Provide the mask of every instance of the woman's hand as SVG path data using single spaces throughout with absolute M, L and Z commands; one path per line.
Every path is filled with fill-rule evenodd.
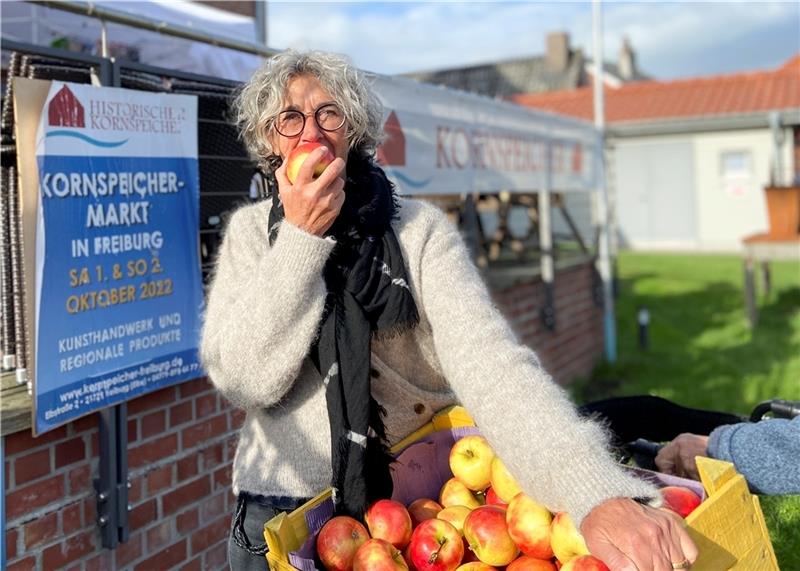
M 684 433 L 674 439 L 660 450 L 655 459 L 655 463 L 660 472 L 700 480 L 696 462 L 696 456 L 708 456 L 708 437 L 706 436 Z
M 697 559 L 698 551 L 685 529 L 680 517 L 661 510 L 645 506 L 626 498 L 614 498 L 596 506 L 585 518 L 581 526 L 581 532 L 591 553 L 605 562 L 612 571 L 672 571 L 676 569 L 687 569 Z
M 340 158 L 335 158 L 318 178 L 313 179 L 313 170 L 326 151 L 323 147 L 310 153 L 299 170 L 294 184 L 290 183 L 286 175 L 286 161 L 275 172 L 281 201 L 284 207 L 285 219 L 302 230 L 321 237 L 331 226 L 340 212 L 345 197 L 343 172 L 345 168 L 345 162 Z

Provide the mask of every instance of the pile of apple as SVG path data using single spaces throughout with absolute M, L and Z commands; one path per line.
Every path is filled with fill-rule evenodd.
M 318 557 L 328 571 L 395 571 L 405 569 L 420 571 L 490 571 L 496 569 L 515 571 L 606 571 L 608 567 L 590 553 L 582 536 L 565 511 L 554 514 L 522 492 L 518 484 L 482 435 L 470 435 L 457 440 L 450 450 L 449 463 L 453 476 L 442 485 L 438 500 L 420 497 L 406 506 L 396 501 L 385 499 L 372 503 L 365 515 L 365 524 L 346 516 L 335 516 L 322 527 L 316 541 Z M 670 486 L 662 489 L 665 506 L 685 518 L 701 502 L 700 498 L 688 488 Z

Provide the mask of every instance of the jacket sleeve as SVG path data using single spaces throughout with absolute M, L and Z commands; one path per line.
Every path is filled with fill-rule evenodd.
M 278 402 L 291 387 L 312 344 L 323 309 L 326 291 L 322 270 L 334 244 L 328 240 L 314 236 L 284 221 L 272 248 L 268 246 L 266 210 L 262 207 L 248 206 L 237 211 L 230 220 L 218 256 L 214 276 L 207 300 L 201 344 L 201 358 L 212 381 L 225 396 L 239 407 L 246 409 L 268 407 Z
M 633 497 L 658 506 L 660 497 L 651 485 L 628 474 L 608 453 L 607 435 L 599 425 L 580 417 L 565 393 L 543 369 L 535 353 L 517 340 L 506 321 L 492 303 L 487 289 L 472 262 L 457 230 L 438 210 L 430 209 L 433 218 L 423 251 L 420 272 L 421 305 L 431 325 L 436 352 L 446 378 L 457 396 L 525 492 L 553 511 L 568 511 L 578 526 L 591 509 L 606 500 L 617 497 Z
M 711 457 L 732 462 L 739 473 L 744 476 L 753 491 L 764 494 L 800 494 L 800 416 L 791 420 L 781 419 L 768 419 L 753 423 L 742 423 L 723 426 L 712 431 L 708 443 L 708 452 Z

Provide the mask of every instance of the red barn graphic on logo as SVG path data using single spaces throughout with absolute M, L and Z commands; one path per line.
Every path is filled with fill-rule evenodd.
M 50 102 L 48 112 L 50 126 L 78 127 L 85 128 L 84 111 L 83 106 L 71 91 L 65 84 L 64 87 L 54 96 Z
M 403 166 L 406 164 L 405 155 L 405 137 L 398 119 L 394 111 L 391 111 L 384 125 L 384 129 L 387 135 L 387 139 L 380 146 L 377 151 L 377 159 L 380 164 L 386 166 Z

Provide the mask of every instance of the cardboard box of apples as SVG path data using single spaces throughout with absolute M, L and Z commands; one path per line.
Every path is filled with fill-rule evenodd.
M 394 467 L 395 488 L 392 499 L 380 500 L 370 507 L 363 522 L 346 517 L 333 517 L 329 491 L 322 494 L 291 514 L 281 514 L 265 524 L 265 535 L 270 551 L 267 556 L 272 569 L 327 570 L 331 571 L 362 570 L 474 571 L 500 569 L 511 571 L 600 571 L 608 568 L 588 552 L 584 540 L 566 513 L 552 513 L 524 493 L 460 406 L 453 407 L 394 447 L 398 459 Z M 639 474 L 661 487 L 666 507 L 685 519 L 702 553 L 693 569 L 778 569 L 756 497 L 741 489 L 743 478 L 728 464 L 711 460 L 703 470 L 705 487 L 697 482 L 638 470 Z M 737 490 L 723 494 L 735 502 L 729 507 L 712 493 L 730 484 Z M 737 513 L 734 520 L 719 518 L 734 509 Z M 740 512 L 749 510 L 753 517 L 747 522 Z

